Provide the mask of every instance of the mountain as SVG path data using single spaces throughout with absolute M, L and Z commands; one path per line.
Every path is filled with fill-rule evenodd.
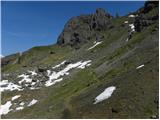
M 29 49 L 28 51 L 7 56 L 1 59 L 2 71 L 0 84 L 1 88 L 2 96 L 0 112 L 3 118 L 95 118 L 159 118 L 159 90 L 158 92 L 159 84 L 159 66 L 158 68 L 159 48 L 159 4 L 155 1 L 146 1 L 143 7 L 134 12 L 122 17 L 114 17 L 99 7 L 93 14 L 76 16 L 70 19 L 66 24 L 62 32 L 58 37 L 57 44 L 46 46 L 39 46 Z

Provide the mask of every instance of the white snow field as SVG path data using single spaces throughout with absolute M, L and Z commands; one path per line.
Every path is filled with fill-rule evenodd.
M 9 108 L 13 105 L 12 104 L 11 101 L 7 101 L 5 104 L 0 106 L 0 115 L 4 115 L 11 111 L 12 109 Z
M 20 91 L 24 90 L 26 88 L 23 88 L 24 86 L 30 88 L 28 89 L 33 90 L 40 89 L 42 87 L 47 87 L 55 84 L 62 81 L 63 80 L 63 76 L 68 75 L 69 75 L 70 70 L 75 69 L 83 69 L 91 65 L 91 60 L 85 61 L 79 61 L 75 63 L 71 63 L 67 65 L 65 65 L 63 69 L 59 70 L 58 72 L 53 69 L 58 68 L 65 64 L 66 60 L 55 66 L 50 69 L 46 70 L 47 75 L 48 79 L 43 83 L 41 87 L 40 86 L 36 86 L 36 84 L 40 82 L 40 80 L 32 80 L 34 77 L 39 76 L 38 72 L 35 71 L 37 70 L 30 71 L 32 70 L 27 70 L 26 73 L 21 74 L 16 77 L 21 79 L 20 80 L 14 82 L 17 82 L 17 84 L 12 83 L 7 80 L 4 80 L 0 81 L 0 92 L 9 91 L 17 90 Z M 19 104 L 19 106 L 15 101 L 16 100 L 22 96 L 20 95 L 16 95 L 11 98 L 11 101 L 6 102 L 5 104 L 0 106 L 0 115 L 4 115 L 11 111 L 17 111 L 22 110 L 35 104 L 39 101 L 35 99 L 33 99 L 31 100 L 28 105 L 24 105 L 27 103 L 21 101 Z M 18 105 L 17 107 L 12 109 L 11 108 L 12 104 L 14 104 Z M 31 74 L 28 74 L 29 73 Z
M 104 91 L 95 98 L 95 102 L 92 104 L 96 104 L 103 101 L 104 100 L 108 99 L 110 96 L 111 98 L 111 96 L 114 91 L 115 89 L 116 91 L 116 87 L 115 86 L 111 86 L 111 87 L 106 88 Z
M 85 62 L 80 61 L 76 63 L 72 63 L 66 66 L 67 67 L 62 70 L 58 72 L 53 71 L 52 74 L 51 73 L 48 77 L 50 78 L 48 79 L 50 80 L 46 81 L 45 86 L 47 87 L 53 85 L 58 82 L 59 82 L 63 80 L 63 78 L 59 78 L 65 75 L 69 75 L 69 71 L 74 68 L 78 68 L 83 69 L 87 66 L 92 65 L 90 64 L 91 60 L 87 60 L 89 61 L 83 61 Z M 50 73 L 50 71 L 48 72 Z

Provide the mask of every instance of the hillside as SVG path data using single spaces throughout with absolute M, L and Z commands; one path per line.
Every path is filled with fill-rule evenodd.
M 125 118 L 159 118 L 159 75 L 159 65 L 158 61 L 159 55 L 159 48 L 158 44 L 159 40 L 159 7 L 158 2 L 146 2 L 144 6 L 133 13 L 120 17 L 114 17 L 99 7 L 94 13 L 87 15 L 83 15 L 71 18 L 66 24 L 61 34 L 60 34 L 56 44 L 48 46 L 39 46 L 32 48 L 27 51 L 22 53 L 18 53 L 4 57 L 1 62 L 2 67 L 1 80 L 1 104 L 0 113 L 2 118 L 52 118 Z

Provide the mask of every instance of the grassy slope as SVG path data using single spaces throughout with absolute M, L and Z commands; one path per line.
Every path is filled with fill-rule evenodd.
M 13 62 L 2 68 L 2 72 L 10 72 L 15 71 L 13 72 L 17 71 L 18 72 L 25 69 L 29 69 L 30 67 L 44 65 L 44 66 L 52 64 L 56 64 L 54 63 L 64 60 L 67 56 L 70 51 L 71 53 L 71 48 L 69 47 L 61 47 L 57 45 L 52 45 L 50 46 L 41 46 L 32 48 L 29 50 L 25 52 L 24 53 L 20 58 L 20 64 L 16 62 Z M 50 54 L 50 52 L 55 52 L 52 54 Z M 27 67 L 22 67 L 25 66 Z
M 22 92 L 18 92 L 15 94 L 24 94 L 23 100 L 28 99 L 37 98 L 41 101 L 33 106 L 25 109 L 21 111 L 14 113 L 10 113 L 3 118 L 149 118 L 150 116 L 158 114 L 157 104 L 154 103 L 155 97 L 158 93 L 158 65 L 157 67 L 158 59 L 158 33 L 153 31 L 157 23 L 147 28 L 141 33 L 135 33 L 130 41 L 128 42 L 125 41 L 127 36 L 127 30 L 120 25 L 128 18 L 123 17 L 113 21 L 115 28 L 103 32 L 104 38 L 103 43 L 92 50 L 86 51 L 87 48 L 93 44 L 91 43 L 86 44 L 81 50 L 75 51 L 71 53 L 69 48 L 59 48 L 58 46 L 42 48 L 35 48 L 31 49 L 29 53 L 23 57 L 23 64 L 26 62 L 41 60 L 36 63 L 32 64 L 38 65 L 43 63 L 48 64 L 56 64 L 56 62 L 68 58 L 77 60 L 86 59 L 92 59 L 93 61 L 92 66 L 83 70 L 79 70 L 71 76 L 67 77 L 65 81 L 53 86 L 39 90 Z M 112 97 L 96 105 L 93 105 L 94 98 L 100 93 L 107 87 L 113 85 L 117 87 L 117 89 L 112 96 Z M 2 96 L 2 101 L 9 99 L 14 93 L 3 93 Z M 138 66 L 142 64 L 146 64 L 141 70 L 136 70 L 137 65 Z M 46 54 L 51 50 L 56 51 L 56 54 L 52 56 L 53 55 Z M 6 71 L 11 71 L 15 69 L 8 68 Z M 36 56 L 41 55 L 38 57 Z

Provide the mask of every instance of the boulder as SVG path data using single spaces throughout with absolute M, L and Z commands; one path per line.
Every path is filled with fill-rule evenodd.
M 48 69 L 47 68 L 39 66 L 38 68 L 38 72 L 44 72 Z
M 55 54 L 55 52 L 54 51 L 50 51 L 49 54 Z

